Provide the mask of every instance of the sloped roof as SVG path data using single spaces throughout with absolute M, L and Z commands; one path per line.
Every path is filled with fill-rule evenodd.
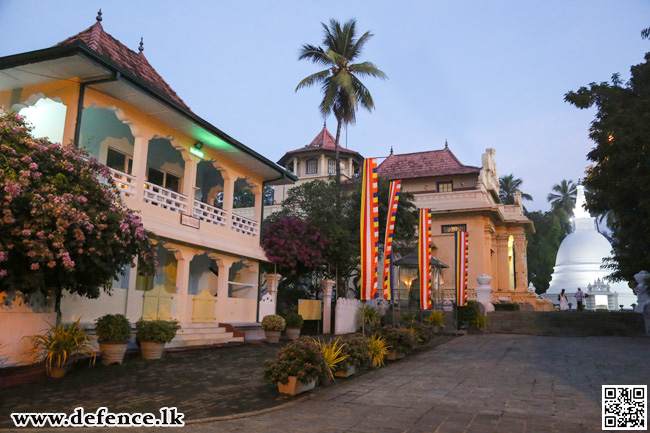
M 283 165 L 286 163 L 290 156 L 299 153 L 318 151 L 323 150 L 335 152 L 336 150 L 335 139 L 325 126 L 318 134 L 311 143 L 301 148 L 287 152 L 278 162 L 278 164 Z M 339 152 L 358 157 L 360 159 L 364 159 L 358 152 L 339 146 Z
M 104 31 L 99 21 L 85 30 L 60 42 L 55 46 L 64 46 L 72 44 L 76 42 L 81 42 L 91 49 L 142 80 L 164 96 L 188 110 L 189 108 L 170 86 L 163 79 L 150 64 L 142 52 L 136 53 L 124 45 L 119 41 Z
M 378 175 L 390 179 L 403 179 L 427 177 L 467 174 L 479 174 L 481 168 L 473 166 L 468 166 L 461 163 L 451 151 L 446 146 L 443 150 L 438 150 L 405 154 L 392 154 L 381 163 L 378 168 Z

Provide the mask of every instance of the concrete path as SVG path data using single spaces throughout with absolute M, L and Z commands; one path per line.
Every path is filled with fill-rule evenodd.
M 493 334 L 489 335 L 469 335 L 380 369 L 325 389 L 318 389 L 305 400 L 272 412 L 245 418 L 188 425 L 182 429 L 131 429 L 118 431 L 141 432 L 165 431 L 204 432 L 263 432 L 274 433 L 297 432 L 407 432 L 411 433 L 434 432 L 440 433 L 591 432 L 601 431 L 601 384 L 650 384 L 648 361 L 650 357 L 650 339 L 619 337 L 549 337 Z M 114 432 L 118 429 L 88 430 L 83 431 Z

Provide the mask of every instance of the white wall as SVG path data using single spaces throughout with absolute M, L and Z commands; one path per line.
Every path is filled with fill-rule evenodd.
M 335 312 L 336 316 L 335 325 L 335 334 L 338 335 L 342 334 L 353 333 L 357 331 L 357 324 L 360 323 L 360 313 L 361 301 L 355 299 L 339 298 L 338 297 Z

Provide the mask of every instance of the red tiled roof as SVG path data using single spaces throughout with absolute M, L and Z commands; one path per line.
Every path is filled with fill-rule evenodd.
M 430 151 L 397 155 L 391 155 L 382 162 L 378 168 L 378 175 L 390 179 L 402 179 L 439 176 L 466 174 L 478 174 L 481 168 L 463 165 L 449 149 Z
M 156 91 L 189 111 L 189 108 L 169 85 L 162 78 L 149 63 L 143 53 L 136 53 L 104 31 L 101 23 L 98 22 L 87 29 L 57 44 L 59 46 L 67 45 L 78 41 L 84 43 L 87 47 L 121 67 L 132 74 L 136 77 L 141 79 L 149 85 Z
M 287 152 L 278 162 L 278 164 L 283 165 L 291 155 L 298 153 L 309 152 L 323 150 L 336 151 L 335 139 L 325 126 L 323 128 L 310 144 L 298 149 Z M 339 152 L 358 156 L 361 160 L 362 158 L 358 152 L 339 146 Z

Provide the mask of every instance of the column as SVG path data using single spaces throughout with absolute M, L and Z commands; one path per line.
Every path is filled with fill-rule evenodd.
M 293 170 L 293 174 L 297 176 L 299 176 L 297 164 L 298 161 L 297 158 L 295 158 L 292 160 Z
M 189 322 L 188 311 L 188 291 L 190 271 L 190 263 L 195 254 L 195 253 L 183 248 L 178 250 L 174 251 L 174 255 L 177 260 L 177 267 L 176 284 L 177 292 L 175 296 L 175 301 L 172 305 L 172 317 L 182 323 Z
M 197 170 L 197 166 L 199 158 L 191 156 L 188 156 L 185 160 L 185 166 L 183 184 L 182 190 L 182 194 L 187 197 L 187 205 L 185 213 L 189 215 L 193 215 L 194 198 L 194 194 L 196 182 Z
M 333 288 L 335 284 L 335 281 L 330 279 L 325 279 L 322 281 L 323 297 L 324 304 L 323 309 L 323 334 L 331 334 L 331 301 Z
M 226 222 L 227 226 L 231 226 L 233 205 L 234 189 L 234 181 L 228 176 L 227 180 L 224 175 L 224 182 L 223 205 L 223 209 L 226 214 Z
M 497 282 L 498 284 L 497 291 L 502 292 L 509 292 L 509 277 L 508 254 L 508 234 L 497 234 L 497 252 L 496 256 L 498 275 Z
M 139 209 L 144 197 L 144 183 L 146 179 L 146 174 L 148 151 L 148 143 L 143 137 L 135 137 L 134 143 L 133 166 L 133 170 L 132 174 L 136 177 L 136 191 L 135 198 Z
M 519 291 L 526 292 L 527 288 L 527 266 L 526 249 L 527 241 L 524 233 L 514 234 L 515 259 L 514 257 L 516 272 L 515 278 L 516 282 L 516 290 Z
M 318 174 L 321 175 L 327 176 L 328 175 L 327 164 L 327 159 L 326 159 L 325 155 L 321 155 L 319 159 L 319 165 Z
M 264 278 L 266 281 L 267 289 L 267 293 L 268 299 L 263 299 L 264 305 L 264 312 L 261 304 L 260 306 L 260 315 L 259 320 L 261 321 L 263 317 L 267 315 L 276 314 L 277 310 L 277 300 L 278 286 L 281 279 L 281 274 L 265 274 Z
M 228 307 L 228 300 L 229 298 L 228 293 L 229 271 L 234 261 L 232 258 L 219 257 L 217 261 L 218 268 L 217 291 L 217 307 L 216 311 L 217 319 L 217 323 L 223 323 Z
M 263 191 L 263 187 L 254 189 L 258 191 L 256 191 L 254 197 L 255 197 L 254 208 L 254 217 L 253 219 L 259 223 L 261 223 L 262 219 L 262 209 Z
M 127 293 L 127 298 L 125 308 L 125 315 L 130 322 L 135 323 L 141 318 L 143 305 L 143 292 L 136 290 L 138 270 L 137 265 L 137 256 L 134 260 L 136 267 L 131 268 L 129 275 L 129 285 Z

